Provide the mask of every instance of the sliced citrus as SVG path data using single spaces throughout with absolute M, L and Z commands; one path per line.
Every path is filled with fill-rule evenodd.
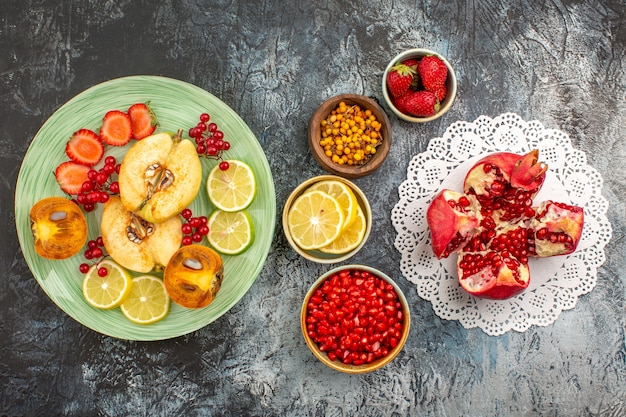
M 254 238 L 254 228 L 252 220 L 249 214 L 245 210 L 234 212 L 228 212 L 218 209 L 211 214 L 208 221 L 209 232 L 208 236 L 208 240 L 215 250 L 224 254 L 231 255 L 235 255 L 240 253 L 247 249 L 251 244 Z
M 306 192 L 298 197 L 294 202 L 289 210 L 287 220 L 291 236 L 295 243 L 303 249 L 308 250 L 317 249 L 328 245 L 341 233 L 345 219 L 342 208 L 335 198 L 324 192 L 317 190 L 312 190 Z
M 339 236 L 328 245 L 319 249 L 320 251 L 332 254 L 344 254 L 358 247 L 365 235 L 366 231 L 366 220 L 361 208 L 357 205 L 355 220 L 341 232 Z
M 168 314 L 170 305 L 170 298 L 167 293 L 162 280 L 156 277 L 148 275 L 136 277 L 132 279 L 132 289 L 125 301 L 121 304 L 120 308 L 123 314 L 131 321 L 138 324 L 152 324 L 162 319 Z
M 86 274 L 83 281 L 83 293 L 85 298 L 88 303 L 97 308 L 104 309 L 110 309 L 119 306 L 125 299 L 131 291 L 132 283 L 129 272 L 123 267 L 111 260 L 106 259 L 92 266 Z M 98 273 L 100 268 L 106 268 L 107 274 L 102 278 Z
M 337 200 L 343 210 L 345 219 L 344 222 L 344 227 L 348 226 L 356 219 L 356 210 L 358 203 L 355 195 L 348 185 L 338 180 L 323 180 L 312 185 L 308 190 L 314 190 L 316 189 L 324 192 L 330 195 Z
M 253 171 L 246 163 L 236 160 L 228 160 L 228 169 L 224 170 L 220 169 L 220 165 L 215 166 L 209 174 L 207 181 L 207 191 L 210 201 L 219 209 L 230 212 L 242 210 L 248 207 L 254 199 L 256 192 L 256 183 Z

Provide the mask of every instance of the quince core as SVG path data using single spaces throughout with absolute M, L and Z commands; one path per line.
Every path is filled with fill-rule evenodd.
M 134 212 L 147 221 L 153 223 L 160 223 L 178 214 L 194 200 L 200 188 L 202 177 L 202 167 L 194 145 L 191 141 L 182 139 L 182 129 L 174 138 L 168 133 L 161 133 L 149 136 L 137 142 L 129 149 L 120 166 L 119 180 L 121 202 L 127 210 Z
M 130 270 L 141 273 L 146 273 L 158 268 L 164 268 L 173 254 L 179 249 L 182 239 L 182 222 L 179 215 L 157 224 L 148 222 L 132 212 L 125 209 L 119 197 L 113 196 L 104 206 L 101 223 L 101 232 L 104 245 L 109 255 L 119 264 Z

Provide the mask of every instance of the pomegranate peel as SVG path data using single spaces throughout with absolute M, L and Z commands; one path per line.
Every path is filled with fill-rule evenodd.
M 516 162 L 511 174 L 511 187 L 533 191 L 538 191 L 541 187 L 543 185 L 548 167 L 548 165 L 538 161 L 538 150 L 536 149 L 525 155 Z
M 435 224 L 439 226 L 435 228 L 430 227 L 431 233 L 433 250 L 438 259 L 447 257 L 450 253 L 462 246 L 478 227 L 480 220 L 476 211 L 469 207 L 475 205 L 475 199 L 469 199 L 461 193 L 451 190 L 444 189 L 437 194 L 428 208 L 427 213 L 427 220 L 429 224 Z

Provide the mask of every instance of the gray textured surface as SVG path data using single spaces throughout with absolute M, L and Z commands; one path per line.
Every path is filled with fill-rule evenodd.
M 625 8 L 623 0 L 530 2 L 518 1 L 417 2 L 384 0 L 379 2 L 221 1 L 1 1 L 0 19 L 0 229 L 3 239 L 0 249 L 0 416 L 67 415 L 71 416 L 166 415 L 396 416 L 413 415 L 446 416 L 626 416 L 625 280 L 626 163 Z M 455 67 L 460 87 L 455 107 L 439 121 L 424 125 L 410 125 L 392 116 L 394 142 L 388 160 L 378 172 L 355 182 L 366 189 L 375 217 L 371 240 L 352 261 L 372 265 L 395 277 L 412 304 L 412 332 L 403 353 L 383 370 L 360 377 L 335 373 L 314 359 L 301 338 L 297 316 L 302 298 L 313 278 L 328 268 L 300 259 L 288 246 L 279 224 L 266 265 L 252 289 L 230 312 L 204 329 L 180 338 L 152 343 L 125 342 L 96 334 L 75 322 L 50 302 L 31 275 L 21 253 L 14 228 L 13 195 L 20 163 L 37 129 L 63 102 L 94 84 L 124 75 L 151 74 L 173 77 L 201 86 L 234 108 L 258 136 L 269 125 L 266 152 L 276 183 L 278 211 L 299 180 L 323 173 L 306 148 L 307 119 L 319 103 L 333 94 L 351 92 L 382 98 L 379 79 L 390 57 L 411 47 L 427 47 L 445 54 Z M 575 147 L 587 152 L 588 162 L 603 175 L 613 234 L 596 288 L 550 326 L 491 338 L 478 329 L 466 330 L 458 322 L 441 320 L 400 274 L 400 255 L 393 247 L 395 233 L 389 217 L 409 160 L 455 120 L 473 120 L 482 113 L 492 117 L 509 110 L 569 134 Z

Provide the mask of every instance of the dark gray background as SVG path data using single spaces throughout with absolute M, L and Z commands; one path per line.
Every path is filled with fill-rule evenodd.
M 626 158 L 625 123 L 625 8 L 623 0 L 533 2 L 529 1 L 288 1 L 140 1 L 122 0 L 64 1 L 0 0 L 0 228 L 3 240 L 0 246 L 0 416 L 67 415 L 71 416 L 166 415 L 394 416 L 417 415 L 442 416 L 626 416 L 625 282 Z M 298 320 L 300 303 L 312 279 L 329 268 L 303 260 L 289 248 L 278 221 L 273 244 L 259 279 L 238 304 L 219 320 L 196 332 L 176 339 L 150 343 L 127 342 L 100 335 L 76 323 L 48 299 L 28 270 L 16 237 L 13 209 L 14 190 L 21 161 L 36 131 L 59 106 L 86 88 L 106 80 L 132 74 L 164 75 L 199 85 L 231 106 L 259 137 L 268 125 L 266 151 L 276 185 L 277 210 L 280 214 L 289 192 L 303 179 L 324 173 L 307 150 L 306 133 L 309 117 L 323 100 L 338 93 L 358 93 L 382 99 L 381 75 L 388 62 L 397 52 L 422 46 L 445 54 L 455 67 L 460 87 L 455 105 L 442 119 L 425 125 L 408 124 L 391 115 L 395 139 L 388 159 L 379 171 L 356 181 L 367 193 L 375 216 L 372 237 L 352 261 L 375 266 L 393 276 L 410 299 L 413 325 L 405 350 L 384 370 L 358 377 L 333 372 L 315 359 L 302 340 Z M 575 147 L 587 153 L 588 163 L 602 173 L 613 233 L 595 289 L 551 325 L 492 338 L 478 329 L 467 330 L 457 322 L 441 320 L 400 274 L 400 256 L 393 246 L 395 232 L 389 218 L 410 159 L 456 120 L 473 120 L 482 114 L 492 117 L 508 111 L 568 133 Z

